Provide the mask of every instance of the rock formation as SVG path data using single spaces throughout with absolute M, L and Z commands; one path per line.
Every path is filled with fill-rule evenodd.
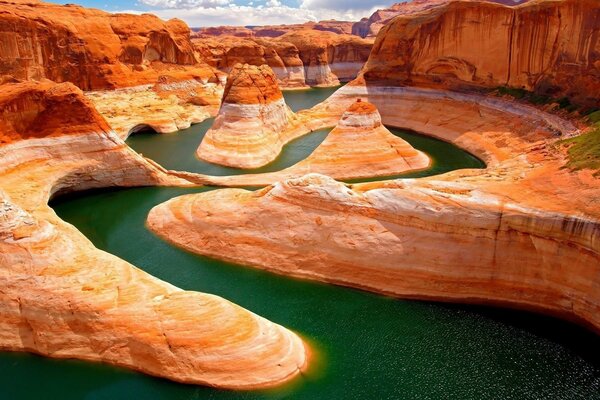
M 405 15 L 414 14 L 444 4 L 448 3 L 455 0 L 410 0 L 410 1 L 394 4 L 390 7 L 385 9 L 380 9 L 376 11 L 368 18 L 363 18 L 359 21 L 353 24 L 351 33 L 358 36 L 365 37 L 376 37 L 379 31 L 394 18 L 399 15 Z M 525 3 L 529 0 L 487 0 L 489 1 L 509 6 L 513 6 Z M 467 1 L 480 1 L 478 0 L 464 0 Z
M 600 332 L 600 246 L 600 216 L 597 205 L 600 182 L 589 170 L 574 172 L 564 168 L 565 156 L 556 146 L 557 133 L 565 136 L 578 134 L 569 122 L 530 107 L 492 97 L 416 88 L 346 86 L 313 112 L 339 112 L 339 104 L 350 104 L 359 96 L 377 105 L 385 121 L 393 125 L 426 132 L 459 145 L 484 159 L 489 167 L 484 170 L 463 170 L 431 178 L 370 183 L 348 186 L 321 175 L 312 175 L 280 182 L 254 193 L 234 188 L 176 198 L 154 208 L 148 218 L 148 226 L 163 238 L 190 251 L 280 273 L 356 287 L 401 297 L 495 304 L 551 313 L 581 322 Z
M 130 150 L 92 107 L 79 89 L 68 83 L 22 82 L 10 79 L 0 87 L 0 111 L 3 135 L 0 147 L 0 273 L 0 346 L 1 350 L 26 351 L 57 358 L 72 358 L 106 362 L 181 382 L 229 388 L 255 388 L 275 385 L 295 377 L 306 362 L 306 352 L 302 341 L 293 333 L 217 296 L 182 290 L 151 276 L 120 259 L 97 249 L 74 227 L 60 220 L 47 203 L 53 194 L 101 187 L 167 184 L 172 185 L 190 185 L 187 181 L 176 177 Z
M 266 185 L 279 181 L 302 176 L 309 173 L 320 173 L 336 179 L 353 179 L 369 177 L 388 176 L 427 168 L 430 163 L 429 157 L 423 153 L 414 149 L 409 143 L 391 133 L 382 123 L 380 115 L 375 106 L 358 98 L 343 114 L 339 122 L 322 143 L 305 159 L 290 167 L 277 172 L 238 176 L 222 177 L 211 177 L 211 183 L 220 185 L 233 186 L 255 186 Z
M 202 58 L 210 65 L 220 70 L 228 73 L 235 64 L 244 63 L 257 66 L 268 65 L 276 75 L 280 86 L 287 89 L 306 88 L 305 76 L 303 64 L 297 47 L 291 43 L 277 40 L 255 39 L 243 39 L 231 36 L 223 36 L 216 38 L 209 38 L 193 39 L 193 43 Z
M 230 26 L 226 26 L 199 28 L 193 29 L 192 36 L 201 38 L 219 36 L 231 36 L 249 38 L 257 38 L 264 37 L 272 38 L 280 36 L 292 31 L 305 30 L 329 31 L 338 34 L 351 34 L 352 30 L 353 22 L 347 21 L 326 20 L 317 22 L 309 21 L 302 24 L 271 25 L 250 27 Z
M 246 63 L 257 66 L 266 65 L 270 66 L 276 74 L 280 85 L 285 89 L 309 86 L 334 86 L 355 78 L 367 59 L 373 42 L 354 36 L 313 29 L 295 30 L 290 28 L 289 32 L 274 38 L 267 37 L 259 38 L 242 38 L 231 36 L 220 36 L 216 38 L 205 37 L 192 39 L 201 58 L 214 67 L 227 72 L 237 63 Z
M 218 78 L 213 69 L 198 60 L 190 40 L 190 29 L 180 20 L 163 21 L 152 15 L 113 14 L 72 5 L 64 6 L 40 2 L 16 2 L 3 0 L 0 3 L 0 75 L 9 74 L 21 79 L 38 79 L 47 78 L 57 82 L 70 81 L 84 90 L 108 89 L 154 83 L 160 75 L 172 75 L 179 79 L 204 79 L 216 82 Z
M 415 14 L 398 16 L 381 30 L 362 74 L 368 83 L 383 82 L 394 85 L 424 85 L 455 89 L 459 88 L 511 86 L 555 97 L 567 96 L 578 104 L 596 107 L 600 106 L 600 28 L 597 22 L 600 17 L 600 4 L 594 0 L 539 0 L 516 7 L 508 7 L 486 2 L 456 1 Z
M 330 86 L 349 81 L 355 78 L 369 56 L 373 42 L 350 35 L 340 35 L 330 32 L 322 32 L 314 30 L 293 31 L 282 36 L 278 40 L 292 43 L 298 48 L 300 57 L 304 66 L 306 83 L 311 86 Z
M 217 117 L 212 127 L 206 134 L 197 152 L 198 157 L 209 162 L 240 168 L 256 168 L 264 165 L 274 160 L 280 152 L 282 147 L 287 141 L 283 132 L 293 117 L 293 113 L 286 105 L 274 74 L 268 66 L 257 67 L 246 64 L 238 64 L 231 70 L 224 92 L 222 104 Z

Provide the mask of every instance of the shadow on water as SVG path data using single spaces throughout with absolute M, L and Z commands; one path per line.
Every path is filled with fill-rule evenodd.
M 216 294 L 297 332 L 314 345 L 320 362 L 292 384 L 268 391 L 236 392 L 175 383 L 107 365 L 70 360 L 54 360 L 23 353 L 0 353 L 0 399 L 240 399 L 446 399 L 455 400 L 600 399 L 600 339 L 582 328 L 551 318 L 517 311 L 394 299 L 352 289 L 284 277 L 256 269 L 238 266 L 189 253 L 169 245 L 149 232 L 144 225 L 147 214 L 152 207 L 178 195 L 207 191 L 213 188 L 146 188 L 115 189 L 81 193 L 52 200 L 51 205 L 62 219 L 74 225 L 98 247 L 134 264 L 151 274 L 182 288 Z M 419 135 L 395 131 L 415 146 L 431 154 L 436 161 L 433 168 L 437 173 L 453 169 L 481 167 L 480 161 L 452 145 Z M 170 168 L 193 170 L 184 166 L 198 142 L 191 147 L 150 139 L 144 144 L 146 156 L 151 150 L 171 161 L 155 160 Z M 169 140 L 187 140 L 184 133 Z M 151 135 L 153 139 L 165 138 L 169 135 Z M 293 153 L 307 153 L 291 147 Z

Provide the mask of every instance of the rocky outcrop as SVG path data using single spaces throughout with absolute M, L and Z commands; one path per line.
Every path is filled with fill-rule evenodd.
M 382 124 L 381 117 L 374 105 L 357 98 L 342 115 L 338 123 L 325 139 L 307 158 L 288 168 L 276 172 L 225 177 L 211 177 L 209 183 L 227 186 L 261 186 L 288 179 L 300 177 L 309 173 L 320 173 L 336 179 L 351 179 L 397 175 L 405 172 L 426 169 L 431 163 L 427 155 L 413 148 L 409 143 L 394 135 Z
M 47 78 L 57 82 L 70 81 L 84 90 L 109 89 L 155 83 L 159 75 L 171 75 L 179 79 L 202 79 L 217 82 L 214 70 L 196 58 L 189 36 L 190 30 L 181 20 L 172 20 L 165 22 L 150 14 L 139 15 L 113 14 L 72 5 L 63 6 L 49 3 L 14 2 L 2 0 L 0 4 L 0 74 L 9 74 L 21 79 L 40 79 Z
M 305 30 L 287 33 L 278 40 L 293 43 L 297 48 L 304 67 L 306 83 L 311 86 L 330 86 L 337 85 L 341 82 L 346 82 L 355 78 L 369 56 L 372 45 L 371 41 L 351 35 L 340 35 L 330 32 L 321 32 L 314 30 Z
M 277 40 L 255 39 L 245 39 L 229 36 L 224 36 L 216 38 L 193 39 L 194 45 L 198 51 L 201 58 L 214 67 L 222 71 L 229 72 L 233 66 L 239 63 L 245 63 L 257 66 L 268 65 L 276 75 L 280 86 L 285 89 L 306 88 L 303 64 L 299 56 L 299 50 L 291 43 Z
M 280 152 L 282 147 L 287 141 L 283 132 L 290 123 L 293 117 L 293 113 L 286 105 L 274 74 L 268 66 L 257 67 L 246 64 L 238 64 L 231 70 L 224 92 L 222 104 L 217 117 L 213 125 L 205 135 L 197 152 L 199 158 L 213 163 L 240 168 L 256 168 L 264 165 L 275 159 Z
M 425 132 L 460 145 L 484 159 L 489 167 L 484 170 L 464 170 L 425 179 L 366 183 L 348 186 L 321 175 L 312 175 L 280 182 L 254 193 L 236 188 L 176 198 L 154 208 L 148 218 L 148 226 L 163 238 L 190 251 L 284 274 L 361 288 L 400 297 L 494 304 L 551 313 L 581 322 L 600 332 L 600 246 L 600 216 L 597 206 L 600 183 L 591 170 L 573 172 L 563 168 L 566 157 L 555 145 L 559 135 L 568 136 L 578 134 L 569 122 L 529 107 L 493 97 L 415 88 L 345 86 L 313 113 L 323 113 L 362 98 L 377 105 L 386 123 Z
M 347 21 L 325 20 L 317 22 L 310 21 L 300 24 L 268 25 L 251 27 L 227 26 L 197 28 L 193 29 L 193 37 L 202 38 L 218 36 L 231 36 L 249 38 L 272 38 L 280 36 L 292 31 L 307 30 L 329 31 L 338 34 L 351 34 L 352 30 L 353 22 Z
M 275 72 L 282 87 L 287 89 L 311 86 L 334 86 L 355 78 L 367 59 L 372 45 L 372 41 L 361 39 L 355 36 L 312 29 L 296 30 L 291 28 L 289 32 L 274 38 L 242 38 L 230 36 L 220 36 L 216 38 L 194 38 L 193 42 L 201 58 L 218 69 L 227 72 L 237 63 L 246 63 L 257 66 L 268 65 Z
M 151 185 L 190 185 L 187 181 L 176 177 L 132 151 L 110 129 L 77 88 L 67 83 L 57 85 L 44 82 L 13 82 L 0 86 L 0 112 L 7 134 L 0 146 L 0 314 L 0 350 L 27 351 L 55 358 L 72 358 L 105 362 L 181 382 L 229 388 L 255 388 L 275 385 L 293 378 L 306 363 L 306 351 L 302 342 L 295 334 L 217 296 L 182 290 L 149 275 L 121 259 L 99 250 L 71 225 L 60 220 L 47 203 L 53 194 L 101 187 Z M 44 132 L 35 132 L 37 122 Z
M 448 3 L 455 0 L 412 0 L 410 1 L 394 4 L 390 7 L 385 9 L 380 9 L 376 11 L 368 18 L 363 18 L 359 21 L 353 24 L 351 33 L 358 36 L 375 38 L 380 30 L 395 17 L 399 15 L 405 15 L 414 14 L 444 4 Z M 525 3 L 530 0 L 488 0 L 488 1 L 501 4 L 508 6 L 514 6 Z M 482 1 L 480 0 L 464 0 L 467 1 Z
M 599 107 L 600 77 L 600 27 L 597 22 L 600 17 L 600 6 L 596 0 L 539 0 L 516 7 L 508 7 L 486 2 L 456 1 L 415 14 L 398 16 L 381 30 L 362 74 L 368 83 L 383 82 L 395 85 L 423 85 L 456 89 L 507 86 L 525 89 L 557 98 L 565 96 L 580 104 L 595 107 Z

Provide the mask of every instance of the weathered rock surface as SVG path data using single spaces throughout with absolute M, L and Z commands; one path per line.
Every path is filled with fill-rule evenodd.
M 199 158 L 213 163 L 240 168 L 257 168 L 274 160 L 280 152 L 283 145 L 291 139 L 286 132 L 294 117 L 284 100 L 273 71 L 266 65 L 259 67 L 246 64 L 237 64 L 231 71 L 226 84 L 221 107 L 213 125 L 205 135 L 198 149 L 197 154 Z
M 413 14 L 396 16 L 379 34 L 368 61 L 361 74 L 367 82 L 386 82 L 393 85 L 424 85 L 454 89 L 459 88 L 512 86 L 556 97 L 567 96 L 578 104 L 600 107 L 600 23 L 600 4 L 594 0 L 537 0 L 514 8 L 486 2 L 456 1 Z
M 256 66 L 267 65 L 273 70 L 277 77 L 280 87 L 288 89 L 306 88 L 304 67 L 297 47 L 291 43 L 272 39 L 243 39 L 231 36 L 222 36 L 217 38 L 209 38 L 193 39 L 194 45 L 199 52 L 202 59 L 212 66 L 222 71 L 229 72 L 233 66 L 239 63 L 245 63 Z
M 45 82 L 13 82 L 0 86 L 0 112 L 6 133 L 0 146 L 0 311 L 0 349 L 32 352 L 51 357 L 101 361 L 182 382 L 229 388 L 255 388 L 275 385 L 294 377 L 306 362 L 306 352 L 302 341 L 293 333 L 217 296 L 182 290 L 149 275 L 120 259 L 97 249 L 75 228 L 59 219 L 47 203 L 53 194 L 101 187 L 151 185 L 190 185 L 187 181 L 177 178 L 129 149 L 90 105 L 79 89 L 68 83 L 58 85 Z M 32 134 L 37 122 L 44 131 Z
M 355 78 L 369 56 L 373 44 L 371 40 L 362 39 L 352 35 L 340 35 L 330 32 L 322 32 L 314 30 L 303 30 L 290 32 L 280 37 L 279 40 L 292 43 L 298 48 L 300 57 L 304 66 L 306 83 L 311 86 L 332 86 L 337 85 L 341 82 L 346 82 Z
M 363 37 L 376 37 L 379 31 L 396 16 L 412 14 L 426 10 L 433 7 L 448 3 L 455 0 L 413 0 L 405 2 L 393 4 L 390 8 L 376 10 L 369 18 L 363 18 L 359 21 L 353 24 L 351 33 Z M 529 0 L 488 0 L 488 1 L 510 6 L 515 6 L 526 2 Z M 479 0 L 467 0 L 470 1 L 481 1 Z
M 351 34 L 352 30 L 353 22 L 347 21 L 325 20 L 320 22 L 309 21 L 301 24 L 268 25 L 252 27 L 226 26 L 199 28 L 193 29 L 192 36 L 202 38 L 214 36 L 230 36 L 250 38 L 256 38 L 265 37 L 272 38 L 280 36 L 292 31 L 307 30 L 309 29 L 321 31 L 327 31 L 339 34 Z
M 127 138 L 130 134 L 144 130 L 153 130 L 159 133 L 169 133 L 188 128 L 191 124 L 201 122 L 210 117 L 215 116 L 218 110 L 223 91 L 223 86 L 211 83 L 204 84 L 193 79 L 173 82 L 162 79 L 154 85 L 149 85 L 111 90 L 87 92 L 86 96 L 90 99 L 97 109 L 108 122 L 112 129 L 123 139 Z
M 0 4 L 0 75 L 9 74 L 21 79 L 40 79 L 47 78 L 57 82 L 70 81 L 84 90 L 112 89 L 154 83 L 160 75 L 171 75 L 179 80 L 199 78 L 216 82 L 218 78 L 214 70 L 197 58 L 190 40 L 190 31 L 186 24 L 179 20 L 163 21 L 152 15 L 110 14 L 99 10 L 70 5 L 65 6 L 48 3 L 15 2 L 2 0 Z
M 316 29 L 290 29 L 289 32 L 274 38 L 269 37 L 255 38 L 241 38 L 233 36 L 219 36 L 215 38 L 205 37 L 192 39 L 201 58 L 213 66 L 227 73 L 236 63 L 246 63 L 257 66 L 268 65 L 273 69 L 281 86 L 286 89 L 310 86 L 334 86 L 354 79 L 368 58 L 373 40 L 365 40 L 352 35 L 335 33 Z
M 277 172 L 225 177 L 210 177 L 210 183 L 229 186 L 240 185 L 253 186 L 266 185 L 279 181 L 299 177 L 309 173 L 320 173 L 336 179 L 353 179 L 371 177 L 395 175 L 405 172 L 426 169 L 430 163 L 429 157 L 423 153 L 414 149 L 409 143 L 394 135 L 382 124 L 381 117 L 375 106 L 358 98 L 343 114 L 339 122 L 322 143 L 305 159 L 290 167 Z
M 326 124 L 326 113 L 337 113 L 342 104 L 352 104 L 358 96 L 376 104 L 385 122 L 395 126 L 426 132 L 459 145 L 484 159 L 489 167 L 484 170 L 465 170 L 425 179 L 379 182 L 347 186 L 320 175 L 310 175 L 277 183 L 257 192 L 229 189 L 176 198 L 154 208 L 148 218 L 149 227 L 166 240 L 195 252 L 281 273 L 361 288 L 402 297 L 494 304 L 546 312 L 577 320 L 600 332 L 600 246 L 599 181 L 588 171 L 574 172 L 561 168 L 565 163 L 564 155 L 556 149 L 557 132 L 567 135 L 578 134 L 570 123 L 530 107 L 492 97 L 413 88 L 345 86 L 326 102 L 312 110 Z

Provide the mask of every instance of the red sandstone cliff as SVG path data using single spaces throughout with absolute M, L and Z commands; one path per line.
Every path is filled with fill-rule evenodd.
M 70 83 L 57 84 L 48 80 L 37 82 L 21 82 L 10 77 L 4 77 L 0 82 L 2 89 L 0 93 L 0 144 L 9 143 L 23 139 L 49 137 L 85 132 L 110 132 L 110 127 L 79 89 Z
M 244 38 L 229 36 L 194 38 L 193 43 L 201 58 L 214 67 L 227 72 L 237 63 L 245 63 L 256 66 L 267 65 L 276 73 L 280 85 L 285 88 L 292 88 L 310 85 L 335 85 L 355 78 L 369 56 L 372 41 L 354 36 L 313 29 L 292 31 L 276 38 Z
M 152 15 L 111 14 L 97 10 L 71 5 L 64 6 L 47 3 L 22 2 L 18 3 L 0 0 L 0 74 L 9 74 L 21 79 L 41 79 L 46 78 L 59 82 L 71 81 L 84 90 L 112 88 L 152 83 L 161 75 L 170 74 L 183 78 L 201 78 L 215 80 L 214 71 L 204 63 L 199 63 L 190 40 L 189 28 L 180 20 L 163 21 Z
M 359 21 L 353 24 L 351 33 L 363 37 L 375 37 L 382 28 L 395 17 L 399 15 L 403 15 L 412 14 L 418 12 L 450 2 L 451 0 L 412 0 L 412 1 L 394 4 L 390 7 L 385 9 L 380 9 L 376 11 L 368 18 L 363 18 Z M 509 6 L 515 6 L 526 2 L 529 0 L 487 0 Z
M 410 15 L 399 15 L 381 30 L 362 74 L 366 82 L 386 82 L 396 85 L 412 85 L 439 86 L 448 88 L 512 86 L 556 97 L 566 96 L 578 103 L 593 106 L 600 105 L 600 14 L 600 3 L 595 0 L 538 0 L 516 7 L 507 7 L 485 2 L 457 1 Z

